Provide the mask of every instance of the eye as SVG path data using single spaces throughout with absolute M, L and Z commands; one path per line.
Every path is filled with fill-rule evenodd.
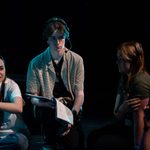
M 51 40 L 56 41 L 57 40 L 56 37 L 53 36 L 52 35 Z
M 51 40 L 53 41 L 66 39 L 65 38 L 65 36 L 61 36 L 55 37 L 56 36 L 51 36 Z
M 4 67 L 2 66 L 0 66 L 0 71 L 4 70 Z
M 61 40 L 65 38 L 65 36 L 60 36 L 56 38 L 59 40 Z

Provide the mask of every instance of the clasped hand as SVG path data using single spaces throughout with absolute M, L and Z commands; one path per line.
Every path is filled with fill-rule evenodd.
M 61 132 L 57 135 L 60 136 L 66 136 L 70 131 L 72 126 L 69 122 L 67 125 L 67 127 L 62 131 L 64 132 Z
M 125 100 L 120 106 L 118 110 L 114 113 L 117 118 L 122 118 L 126 113 L 138 110 L 139 108 L 140 110 L 141 104 L 141 99 L 137 98 L 133 98 L 131 99 Z
M 134 99 L 130 99 L 125 101 L 125 105 L 127 105 L 128 112 L 129 111 L 135 111 L 141 108 L 141 99 L 137 98 L 132 98 Z
M 149 98 L 142 99 L 142 100 L 139 98 L 133 98 L 131 99 L 125 100 L 121 107 L 123 108 L 121 108 L 124 112 L 128 112 L 135 111 L 141 109 L 148 109 L 148 106 Z

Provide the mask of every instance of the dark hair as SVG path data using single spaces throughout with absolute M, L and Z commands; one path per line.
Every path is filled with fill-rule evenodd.
M 6 75 L 4 79 L 2 82 L 1 90 L 0 91 L 1 101 L 4 101 L 4 97 L 5 85 Z M 2 55 L 0 55 L 0 58 L 4 63 L 5 66 L 5 63 L 4 59 Z
M 3 56 L 1 55 L 0 54 L 0 59 L 4 60 Z
M 62 19 L 60 18 L 54 17 L 52 18 L 51 18 L 47 21 L 46 22 L 44 26 L 43 35 L 43 39 L 45 40 L 49 39 L 47 38 L 50 37 L 56 29 L 57 29 L 60 34 L 65 35 L 66 38 L 69 38 L 69 29 L 66 22 Z
M 5 61 L 2 55 L 0 53 L 0 58 L 4 63 L 5 65 Z

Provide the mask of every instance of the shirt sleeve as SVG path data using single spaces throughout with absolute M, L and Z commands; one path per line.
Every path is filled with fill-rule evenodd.
M 131 91 L 129 93 L 131 98 L 136 97 L 138 97 L 142 99 L 149 97 L 150 89 L 150 83 L 147 79 L 143 77 L 144 78 L 135 78 L 131 83 L 129 91 Z
M 6 83 L 5 88 L 5 96 L 4 94 L 5 98 L 3 99 L 7 99 L 5 100 L 9 101 L 13 102 L 15 97 L 22 97 L 22 94 L 18 84 L 14 81 L 12 80 L 8 80 L 10 81 Z

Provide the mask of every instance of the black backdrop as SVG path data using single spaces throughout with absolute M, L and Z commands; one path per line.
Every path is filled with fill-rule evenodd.
M 117 44 L 126 40 L 135 39 L 142 42 L 146 53 L 146 64 L 149 71 L 150 67 L 149 57 L 150 29 L 150 16 L 149 18 L 150 3 L 148 0 L 134 1 L 135 0 L 109 1 L 96 1 L 98 2 L 87 0 L 59 0 L 55 1 L 45 0 L 6 0 L 1 2 L 0 9 L 0 50 L 6 61 L 7 69 L 7 73 L 12 75 L 17 78 L 21 78 L 26 76 L 27 67 L 29 62 L 34 56 L 43 51 L 46 45 L 42 40 L 42 28 L 45 21 L 49 18 L 55 16 L 63 17 L 67 23 L 70 29 L 70 33 L 72 45 L 72 50 L 78 53 L 83 57 L 85 64 L 85 102 L 84 109 L 87 114 L 93 114 L 104 115 L 111 114 L 115 98 L 118 75 L 118 71 L 115 62 L 115 48 Z M 23 92 L 24 94 L 24 87 L 21 87 Z

